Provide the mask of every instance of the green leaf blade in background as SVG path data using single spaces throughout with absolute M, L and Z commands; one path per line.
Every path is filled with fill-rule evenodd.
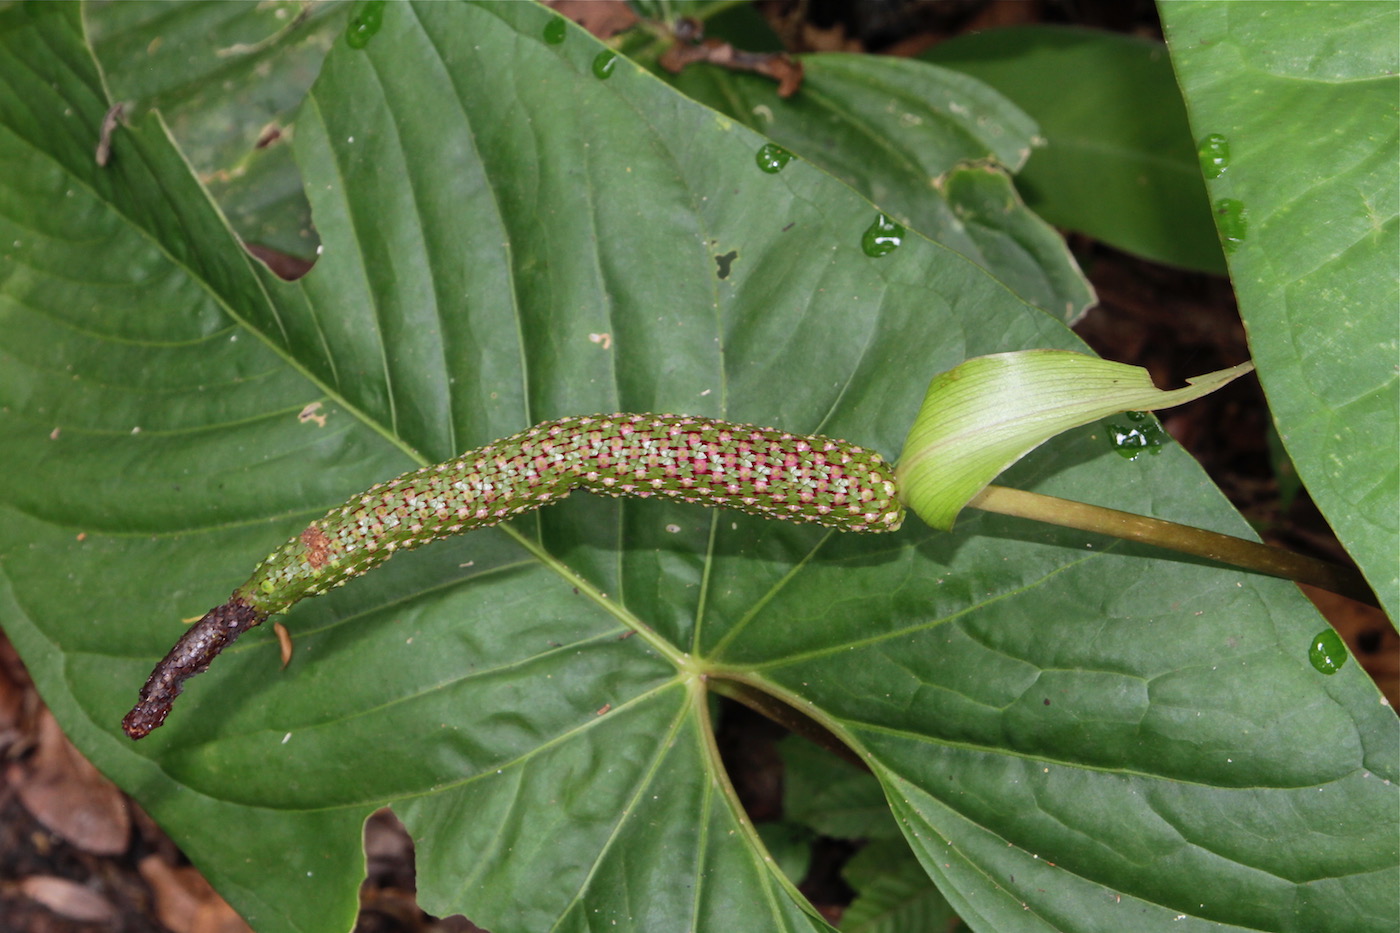
M 847 864 L 843 875 L 859 893 L 842 917 L 842 929 L 860 933 L 912 933 L 949 928 L 957 919 L 951 907 L 931 883 L 928 875 L 903 842 L 896 840 L 880 840 L 864 847 Z
M 1392 620 L 1400 619 L 1400 469 L 1394 454 L 1400 441 L 1400 381 L 1395 364 L 1400 342 L 1400 194 L 1395 183 L 1400 56 L 1394 38 L 1400 26 L 1400 9 L 1391 3 L 1182 3 L 1162 4 L 1163 21 L 1198 143 L 1217 136 L 1228 149 L 1228 165 L 1207 183 L 1229 255 L 1230 270 L 1257 367 L 1281 438 L 1311 496 L 1374 588 Z
M 164 728 L 135 745 L 117 727 L 140 682 L 189 616 L 223 600 L 261 555 L 341 499 L 406 468 L 561 414 L 665 407 L 836 434 L 893 454 L 932 374 L 972 355 L 1030 346 L 1080 347 L 1068 331 L 963 258 L 916 235 L 878 260 L 859 248 L 873 205 L 803 161 L 767 175 L 752 160 L 762 139 L 620 61 L 606 82 L 591 73 L 600 45 L 574 29 L 558 47 L 540 39 L 551 14 L 530 4 L 393 4 L 364 52 L 336 43 L 296 127 L 296 148 L 325 248 L 316 269 L 293 285 L 277 282 L 250 262 L 154 118 L 119 130 L 108 169 L 90 161 L 105 105 L 72 5 L 12 8 L 0 14 L 5 51 L 47 48 L 45 55 L 0 57 L 0 156 L 49 186 L 1 185 L 0 269 L 0 430 L 19 443 L 0 447 L 0 617 L 62 725 L 83 751 L 148 809 L 260 931 L 347 929 L 363 869 L 359 825 L 375 807 L 393 805 L 415 834 L 424 906 L 440 914 L 463 912 L 487 928 L 737 929 L 761 906 L 766 929 L 826 928 L 768 858 L 733 794 L 712 741 L 704 683 L 729 678 L 785 698 L 848 740 L 878 774 L 913 849 L 953 904 L 984 929 L 1113 928 L 1128 901 L 1138 930 L 1253 921 L 1279 929 L 1386 929 L 1374 892 L 1394 881 L 1395 720 L 1355 664 L 1325 679 L 1305 659 L 1318 618 L 1288 585 L 981 515 L 950 537 L 916 526 L 892 536 L 843 535 L 677 504 L 578 497 L 523 519 L 414 552 L 286 616 L 298 651 L 281 675 L 271 632 L 251 633 L 190 686 Z M 1009 482 L 1231 531 L 1244 528 L 1179 449 L 1127 463 L 1083 429 L 1052 442 L 1012 470 Z M 80 103 L 71 125 L 35 123 L 14 90 L 31 74 Z M 1180 861 L 1120 866 L 1115 852 L 1148 831 L 1187 838 Z M 79 259 L 100 229 L 138 274 L 119 284 Z M 1296 855 L 1285 841 L 1326 802 L 1336 844 Z M 1239 903 L 1197 899 L 1201 866 L 1222 869 Z M 129 400 L 107 416 L 83 384 L 101 374 Z M 23 339 L 34 318 L 51 323 L 46 347 Z M 52 194 L 72 188 L 75 212 L 54 209 Z M 63 110 L 37 90 L 30 105 Z M 75 413 L 56 426 L 48 405 Z M 73 366 L 67 390 L 52 370 Z
M 1216 238 L 1192 136 L 1165 47 L 1160 42 L 1092 30 L 1045 26 L 998 28 L 956 37 L 923 52 L 921 59 L 976 77 L 1001 92 L 1036 121 L 1042 140 L 1016 178 L 1030 208 L 1054 225 L 1081 232 L 1116 247 L 1162 263 L 1223 274 L 1225 261 Z
M 291 122 L 330 45 L 343 29 L 350 3 L 305 4 L 288 0 L 260 3 L 235 2 L 176 4 L 153 0 L 89 3 L 84 18 L 112 97 L 124 103 L 129 117 L 159 109 L 184 153 L 243 240 L 311 261 L 317 244 L 299 174 L 287 142 Z
M 956 918 L 948 904 L 903 838 L 878 780 L 869 772 L 858 769 L 804 739 L 788 735 L 777 745 L 783 760 L 783 810 L 786 820 L 838 839 L 860 841 L 861 849 L 843 866 L 842 875 L 855 891 L 855 898 L 841 916 L 842 928 L 863 933 L 913 933 L 946 927 Z

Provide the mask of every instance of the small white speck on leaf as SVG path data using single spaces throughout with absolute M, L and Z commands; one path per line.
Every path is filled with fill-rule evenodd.
M 317 413 L 323 408 L 323 404 L 319 401 L 310 403 L 301 410 L 298 415 L 299 422 L 304 424 L 312 421 L 316 422 L 318 427 L 325 427 L 327 420 L 327 415 Z

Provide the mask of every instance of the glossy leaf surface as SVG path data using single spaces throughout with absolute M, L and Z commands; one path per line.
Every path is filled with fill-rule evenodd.
M 1037 140 L 1035 123 L 1001 95 L 974 78 L 920 61 L 877 56 L 824 53 L 802 56 L 804 75 L 800 91 L 789 99 L 779 98 L 774 81 L 705 64 L 690 65 L 678 75 L 661 74 L 680 90 L 764 134 L 789 151 L 844 180 L 898 220 L 990 270 L 1018 295 L 1066 321 L 1076 320 L 1093 302 L 1093 294 L 1057 233 L 1023 204 L 1009 176 L 1023 166 Z
M 361 822 L 390 803 L 417 839 L 420 901 L 436 914 L 464 913 L 495 933 L 557 929 L 825 929 L 768 857 L 730 790 L 713 742 L 704 684 L 726 678 L 789 700 L 844 738 L 874 769 L 910 845 L 953 906 L 977 928 L 1382 930 L 1394 927 L 1396 720 L 1354 664 L 1326 678 L 1306 658 L 1320 621 L 1290 586 L 983 515 L 948 536 L 915 526 L 891 536 L 845 536 L 686 506 L 578 497 L 512 524 L 418 550 L 287 615 L 297 654 L 281 674 L 272 632 L 250 634 L 191 685 L 163 729 L 134 745 L 117 728 L 146 673 L 191 616 L 224 599 L 256 560 L 313 516 L 377 481 L 555 415 L 620 409 L 683 410 L 841 435 L 893 454 L 932 374 L 970 356 L 1027 346 L 1078 347 L 1072 335 L 963 258 L 913 234 L 883 259 L 861 252 L 871 203 L 802 161 L 770 176 L 753 159 L 765 139 L 683 98 L 624 60 L 602 81 L 591 70 L 601 46 L 575 29 L 557 46 L 542 40 L 552 14 L 529 4 L 393 4 L 362 52 L 337 42 L 296 124 L 296 152 L 326 249 L 306 279 L 282 284 L 245 255 L 154 115 L 118 132 L 106 170 L 91 158 L 107 103 L 73 5 L 45 4 L 0 10 L 0 230 L 0 619 L 64 727 L 85 753 L 143 804 L 262 933 L 349 929 L 363 867 Z M 1237 532 L 1244 527 L 1180 450 L 1127 463 L 1084 429 L 1054 441 L 1012 470 L 1007 482 Z
M 1400 335 L 1400 195 L 1395 170 L 1400 148 L 1396 103 L 1400 90 L 1399 7 L 1389 3 L 1182 2 L 1162 5 L 1163 20 L 1208 176 L 1207 182 L 1255 361 L 1281 437 L 1304 484 L 1370 582 L 1393 620 L 1400 619 L 1400 383 L 1396 365 Z

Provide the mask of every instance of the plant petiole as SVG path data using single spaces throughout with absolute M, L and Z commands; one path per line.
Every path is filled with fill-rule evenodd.
M 991 484 L 967 503 L 971 506 L 988 511 L 1141 542 L 1260 573 L 1306 583 L 1378 608 L 1379 602 L 1362 575 L 1357 570 L 1261 543 L 1142 515 Z

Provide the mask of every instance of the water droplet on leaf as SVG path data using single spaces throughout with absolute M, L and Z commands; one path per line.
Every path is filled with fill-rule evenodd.
M 863 233 L 861 244 L 863 252 L 867 255 L 876 258 L 886 256 L 900 246 L 905 233 L 905 228 L 884 213 L 878 213 L 875 222 Z
M 1236 199 L 1223 198 L 1217 200 L 1213 206 L 1216 216 L 1217 226 L 1221 235 L 1224 248 L 1227 253 L 1232 253 L 1247 236 L 1247 217 L 1245 208 L 1242 202 Z
M 543 30 L 543 37 L 546 42 L 553 45 L 557 45 L 564 42 L 567 34 L 567 28 L 563 17 L 556 17 L 546 24 Z
M 598 79 L 607 79 L 613 73 L 618 55 L 610 50 L 602 50 L 594 59 L 592 63 L 592 72 Z
M 756 163 L 761 170 L 770 174 L 775 174 L 781 171 L 793 157 L 791 153 L 774 143 L 768 143 L 761 147 L 756 154 Z
M 1198 148 L 1198 154 L 1202 171 L 1206 179 L 1215 179 L 1224 174 L 1230 163 L 1230 149 L 1228 141 L 1222 134 L 1212 134 L 1205 136 L 1200 142 Z
M 1318 633 L 1312 640 L 1309 650 L 1309 659 L 1313 667 L 1320 672 L 1328 675 L 1335 674 L 1344 664 L 1348 657 L 1348 653 L 1344 643 L 1335 630 L 1328 628 Z
M 1128 460 L 1135 460 L 1145 451 L 1155 455 L 1160 453 L 1162 446 L 1171 439 L 1158 422 L 1148 417 L 1147 412 L 1131 411 L 1123 413 L 1129 424 L 1105 422 L 1111 446 L 1121 455 Z
M 366 0 L 349 20 L 346 32 L 346 42 L 351 48 L 364 49 L 369 41 L 380 29 L 382 25 L 383 13 L 387 0 Z

